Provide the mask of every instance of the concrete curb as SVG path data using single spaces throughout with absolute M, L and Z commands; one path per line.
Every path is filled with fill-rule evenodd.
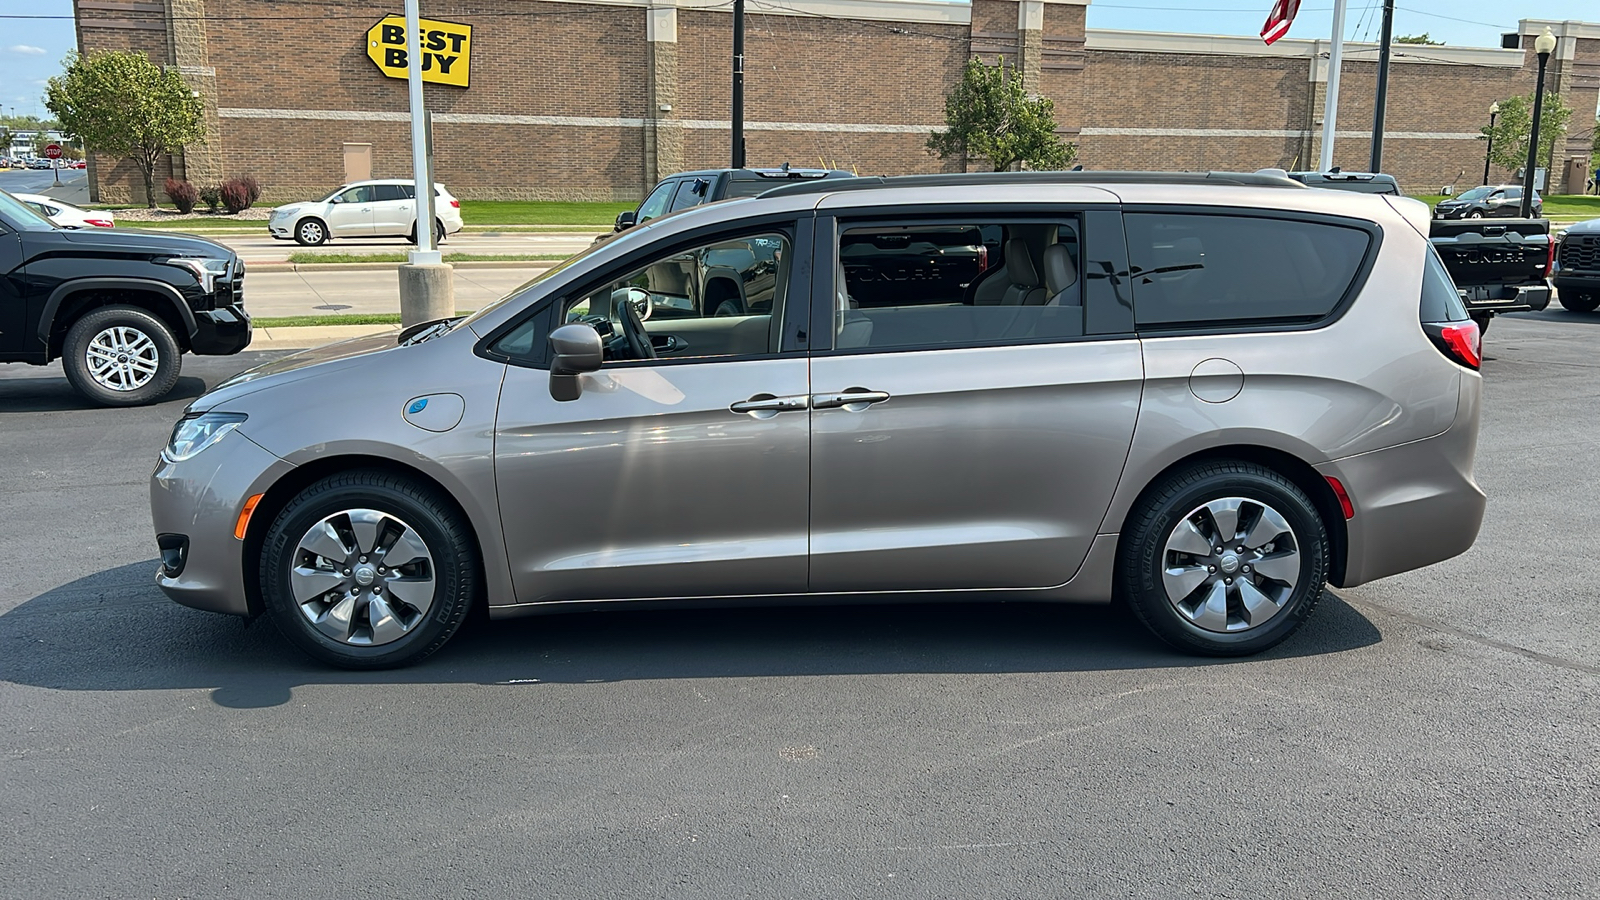
M 264 350 L 268 351 L 305 349 L 354 338 L 387 332 L 399 333 L 400 326 L 391 324 L 370 325 L 330 325 L 253 329 L 251 343 L 246 349 L 250 351 Z

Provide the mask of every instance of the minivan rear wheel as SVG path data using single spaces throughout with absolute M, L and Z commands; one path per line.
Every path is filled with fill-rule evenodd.
M 1327 530 L 1313 503 L 1297 485 L 1271 469 L 1241 460 L 1204 463 L 1169 474 L 1145 493 L 1131 512 L 1119 546 L 1117 585 L 1120 595 L 1153 633 L 1178 649 L 1202 655 L 1239 656 L 1259 652 L 1282 642 L 1310 616 L 1325 588 L 1329 555 Z
M 260 567 L 262 597 L 273 620 L 285 637 L 311 656 L 329 664 L 352 669 L 378 669 L 413 664 L 437 650 L 457 631 L 475 602 L 480 582 L 476 539 L 452 504 L 433 488 L 391 473 L 359 470 L 327 476 L 304 489 L 277 515 L 264 540 Z

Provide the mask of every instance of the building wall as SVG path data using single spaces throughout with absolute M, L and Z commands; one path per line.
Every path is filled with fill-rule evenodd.
M 944 97 L 970 56 L 1018 65 L 1028 88 L 1054 100 L 1060 134 L 1080 145 L 1079 161 L 1089 168 L 1196 169 L 1315 168 L 1328 44 L 1287 38 L 1268 49 L 1255 39 L 1085 30 L 1084 0 L 971 0 L 970 4 L 898 0 L 749 0 L 746 33 L 746 148 L 750 165 L 824 165 L 883 175 L 984 168 L 984 161 L 940 160 L 925 151 L 926 136 L 943 122 Z M 728 164 L 732 17 L 715 0 L 477 0 L 469 5 L 430 5 L 429 17 L 474 25 L 471 88 L 426 84 L 427 105 L 434 115 L 437 176 L 461 197 L 474 198 L 633 199 L 670 171 Z M 259 179 L 268 202 L 322 194 L 344 181 L 343 144 L 371 143 L 374 178 L 410 174 L 406 83 L 383 76 L 366 55 L 365 31 L 394 9 L 357 0 L 266 5 L 260 0 L 76 0 L 82 49 L 141 49 L 162 64 L 176 65 L 205 96 L 213 135 L 166 168 L 200 182 L 249 173 Z M 1399 48 L 1391 77 L 1384 167 L 1414 191 L 1478 183 L 1485 145 L 1475 138 L 1491 101 L 1532 89 L 1531 53 L 1480 48 Z M 1368 45 L 1347 45 L 1335 162 L 1346 169 L 1367 169 L 1376 52 Z M 1592 114 L 1600 78 L 1600 26 L 1557 22 L 1564 37 L 1550 76 L 1579 108 L 1574 123 Z M 101 200 L 137 200 L 143 189 L 132 165 L 96 158 L 90 176 Z

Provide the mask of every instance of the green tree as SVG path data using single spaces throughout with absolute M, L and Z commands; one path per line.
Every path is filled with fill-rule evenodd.
M 1492 130 L 1487 126 L 1479 129 L 1486 138 L 1492 134 L 1493 144 L 1490 153 L 1491 161 L 1503 168 L 1515 171 L 1526 166 L 1530 133 L 1533 97 L 1531 93 L 1499 101 L 1499 113 Z M 1538 151 L 1536 158 L 1539 166 L 1545 165 L 1555 144 L 1566 134 L 1572 111 L 1557 93 L 1546 92 L 1541 117 Z
M 1443 46 L 1445 42 L 1432 40 L 1429 33 L 1425 32 L 1419 35 L 1401 35 L 1393 38 L 1394 43 L 1418 45 Z
M 1036 170 L 1057 170 L 1069 168 L 1076 156 L 1077 147 L 1064 141 L 1056 134 L 1052 100 L 1026 94 L 1020 74 L 1001 59 L 991 68 L 975 57 L 967 62 L 960 82 L 951 90 L 946 101 L 946 130 L 932 133 L 926 144 L 929 153 L 944 159 L 955 157 L 981 157 L 987 159 L 995 171 L 1007 171 L 1017 162 Z
M 33 141 L 33 149 L 35 156 L 41 157 L 45 156 L 48 145 L 57 141 L 46 132 L 40 131 L 34 134 Z
M 87 55 L 70 54 L 64 62 L 65 74 L 49 79 L 45 103 L 66 130 L 77 135 L 88 149 L 135 162 L 144 178 L 148 206 L 155 209 L 154 170 L 162 157 L 188 144 L 204 141 L 205 133 L 202 102 L 175 70 L 161 68 L 141 52 L 109 51 Z

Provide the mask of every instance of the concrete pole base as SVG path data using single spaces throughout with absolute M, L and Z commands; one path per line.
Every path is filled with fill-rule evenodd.
M 404 264 L 399 267 L 399 287 L 402 328 L 424 322 L 456 316 L 453 289 L 453 267 L 448 264 Z

